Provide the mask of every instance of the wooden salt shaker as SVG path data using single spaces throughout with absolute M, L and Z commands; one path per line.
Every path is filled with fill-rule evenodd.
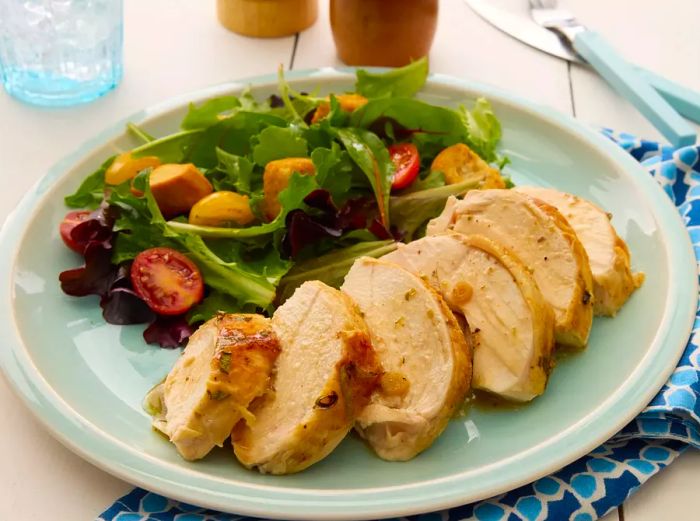
M 259 37 L 276 37 L 287 36 L 306 29 L 316 21 L 318 13 L 318 0 L 217 0 L 217 13 L 220 23 L 229 30 L 246 36 Z

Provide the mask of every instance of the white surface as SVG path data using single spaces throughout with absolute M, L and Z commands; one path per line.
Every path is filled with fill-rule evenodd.
M 55 161 L 101 129 L 139 109 L 169 97 L 215 83 L 274 71 L 280 63 L 288 67 L 294 52 L 294 37 L 263 41 L 237 36 L 219 26 L 214 15 L 214 0 L 127 0 L 125 12 L 125 77 L 118 90 L 89 105 L 70 109 L 44 110 L 22 105 L 0 92 L 0 178 L 4 183 L 0 196 L 0 222 L 10 212 L 21 196 Z M 566 63 L 533 50 L 496 31 L 471 12 L 461 0 L 442 0 L 439 25 L 431 57 L 431 70 L 495 84 L 568 113 L 590 123 L 608 126 L 653 138 L 657 135 L 631 106 L 611 91 L 603 81 L 586 69 L 574 65 L 569 72 Z M 0 433 L 0 520 L 91 520 L 131 487 L 79 459 L 51 438 L 26 411 L 0 377 L 0 404 L 5 426 Z M 697 21 L 700 17 L 700 3 L 695 0 L 678 0 L 660 10 L 655 0 L 570 0 L 566 3 L 583 21 L 605 35 L 625 57 L 700 91 L 700 68 L 692 65 L 700 54 Z M 684 455 L 648 483 L 624 505 L 625 521 L 689 520 L 697 518 L 696 496 L 700 481 L 700 453 L 693 451 Z M 327 20 L 327 1 L 321 0 L 321 14 L 315 26 L 300 35 L 294 59 L 294 69 L 338 64 Z M 618 513 L 612 512 L 604 521 L 617 521 Z M 526 0 L 509 0 L 518 6 Z

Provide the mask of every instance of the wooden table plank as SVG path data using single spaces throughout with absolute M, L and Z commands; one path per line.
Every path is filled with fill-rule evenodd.
M 649 480 L 645 485 L 625 503 L 625 521 L 658 521 L 663 520 L 686 521 L 696 520 L 700 518 L 700 510 L 697 505 L 700 482 L 700 450 L 689 450 L 678 458 L 674 463 Z

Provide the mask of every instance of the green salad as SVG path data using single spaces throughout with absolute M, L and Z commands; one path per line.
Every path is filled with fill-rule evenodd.
M 440 213 L 447 198 L 481 186 L 506 186 L 499 172 L 506 160 L 496 152 L 502 129 L 487 100 L 479 99 L 471 106 L 446 107 L 430 104 L 416 97 L 427 79 L 428 63 L 421 59 L 406 67 L 379 74 L 358 69 L 353 93 L 297 93 L 280 74 L 278 94 L 258 100 L 251 91 L 210 99 L 198 105 L 191 104 L 178 132 L 157 138 L 131 123 L 127 130 L 143 143 L 106 161 L 64 200 L 71 210 L 61 224 L 61 235 L 66 245 L 84 257 L 84 265 L 60 274 L 63 291 L 74 296 L 98 295 L 106 321 L 117 324 L 148 323 L 145 340 L 170 347 L 182 344 L 196 325 L 220 312 L 270 312 L 306 280 L 320 280 L 337 288 L 355 259 L 362 256 L 378 257 L 394 249 L 397 241 L 409 241 L 423 235 L 427 221 Z

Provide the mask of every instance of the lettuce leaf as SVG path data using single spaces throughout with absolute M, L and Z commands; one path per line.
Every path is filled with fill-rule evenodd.
M 83 208 L 96 209 L 104 199 L 105 173 L 114 160 L 116 156 L 112 156 L 102 163 L 100 167 L 83 180 L 83 181 L 74 193 L 65 197 L 63 202 L 70 208 Z
M 291 157 L 308 157 L 308 146 L 306 140 L 299 135 L 293 128 L 287 127 L 280 127 L 270 126 L 261 131 L 257 136 L 258 143 L 253 148 L 252 153 L 254 162 L 260 166 L 264 166 L 271 161 Z
M 449 196 L 454 195 L 461 195 L 470 190 L 478 187 L 479 181 L 470 181 L 462 182 L 392 197 L 390 201 L 390 206 L 392 221 L 402 235 L 402 239 L 407 242 L 417 237 L 417 231 L 429 220 L 439 215 L 443 209 Z
M 471 111 L 467 110 L 464 106 L 460 106 L 459 113 L 466 127 L 469 143 L 472 147 L 482 158 L 488 162 L 493 162 L 499 159 L 496 153 L 496 147 L 501 138 L 502 133 L 500 123 L 494 112 L 490 103 L 484 98 L 478 98 L 475 103 Z
M 284 127 L 288 124 L 283 118 L 269 114 L 244 111 L 239 111 L 234 115 L 225 119 L 203 130 L 193 131 L 200 133 L 187 146 L 183 162 L 191 162 L 201 168 L 214 168 L 218 165 L 217 148 L 238 156 L 248 156 L 252 149 L 251 138 L 258 135 L 262 130 L 273 126 Z
M 336 134 L 352 159 L 366 176 L 373 190 L 379 210 L 381 223 L 387 231 L 390 227 L 389 204 L 390 189 L 395 168 L 390 158 L 387 148 L 377 135 L 367 130 L 359 128 L 344 128 L 336 130 Z
M 217 170 L 208 172 L 207 176 L 213 184 L 216 191 L 223 190 L 232 190 L 242 194 L 249 195 L 253 190 L 253 177 L 254 166 L 252 162 L 245 157 L 229 153 L 217 147 L 216 152 L 218 160 Z
M 310 280 L 318 280 L 336 288 L 341 285 L 345 276 L 356 259 L 363 256 L 380 257 L 396 249 L 397 245 L 392 240 L 363 242 L 344 248 L 335 250 L 324 255 L 298 263 L 283 277 L 278 288 L 277 306 L 282 303 L 293 294 L 294 290 L 304 282 Z
M 145 143 L 147 143 L 155 140 L 156 138 L 148 133 L 144 130 L 134 124 L 129 122 L 127 125 L 127 132 L 131 134 Z
M 368 128 L 381 118 L 393 120 L 412 132 L 418 132 L 431 133 L 450 145 L 467 136 L 467 129 L 464 121 L 458 112 L 450 108 L 434 105 L 412 98 L 381 98 L 372 100 L 352 113 L 350 120 L 350 125 L 355 127 Z
M 269 308 L 275 296 L 275 285 L 286 270 L 271 277 L 241 262 L 223 259 L 208 246 L 201 237 L 189 232 L 172 228 L 166 223 L 150 190 L 148 182 L 148 173 L 138 175 L 134 182 L 136 188 L 144 192 L 143 199 L 121 194 L 119 203 L 122 208 L 129 203 L 132 211 L 121 216 L 117 223 L 121 230 L 118 235 L 113 256 L 113 262 L 127 260 L 133 255 L 148 248 L 156 246 L 168 246 L 180 251 L 193 260 L 202 273 L 206 285 L 232 297 L 242 305 L 251 304 L 261 308 Z
M 147 156 L 156 156 L 164 163 L 179 163 L 183 161 L 186 148 L 201 134 L 202 130 L 187 130 L 159 138 L 148 142 L 136 148 L 132 149 L 131 153 L 133 157 L 137 158 Z
M 456 110 L 446 107 L 432 105 L 413 98 L 381 98 L 372 100 L 351 114 L 350 125 L 365 128 L 374 128 L 377 124 L 392 120 L 402 126 L 404 131 L 410 133 L 421 154 L 434 155 L 442 148 L 460 142 L 467 144 L 481 157 L 488 162 L 501 161 L 495 149 L 501 137 L 501 127 L 489 102 L 483 98 L 477 99 L 471 111 L 462 106 Z
M 311 157 L 316 172 L 315 176 L 319 187 L 329 192 L 333 201 L 337 205 L 342 205 L 350 195 L 350 191 L 352 180 L 353 165 L 348 153 L 342 150 L 336 142 L 331 144 L 331 148 L 319 147 L 313 150 Z
M 223 96 L 210 99 L 197 106 L 193 103 L 189 103 L 189 108 L 187 114 L 181 123 L 181 129 L 186 130 L 197 129 L 209 127 L 222 119 L 221 115 L 241 107 L 241 102 L 237 96 Z
M 384 73 L 372 73 L 362 69 L 357 70 L 356 77 L 355 91 L 369 98 L 392 97 L 410 97 L 423 88 L 428 75 L 429 67 L 427 58 L 424 57 L 400 68 L 396 68 Z

